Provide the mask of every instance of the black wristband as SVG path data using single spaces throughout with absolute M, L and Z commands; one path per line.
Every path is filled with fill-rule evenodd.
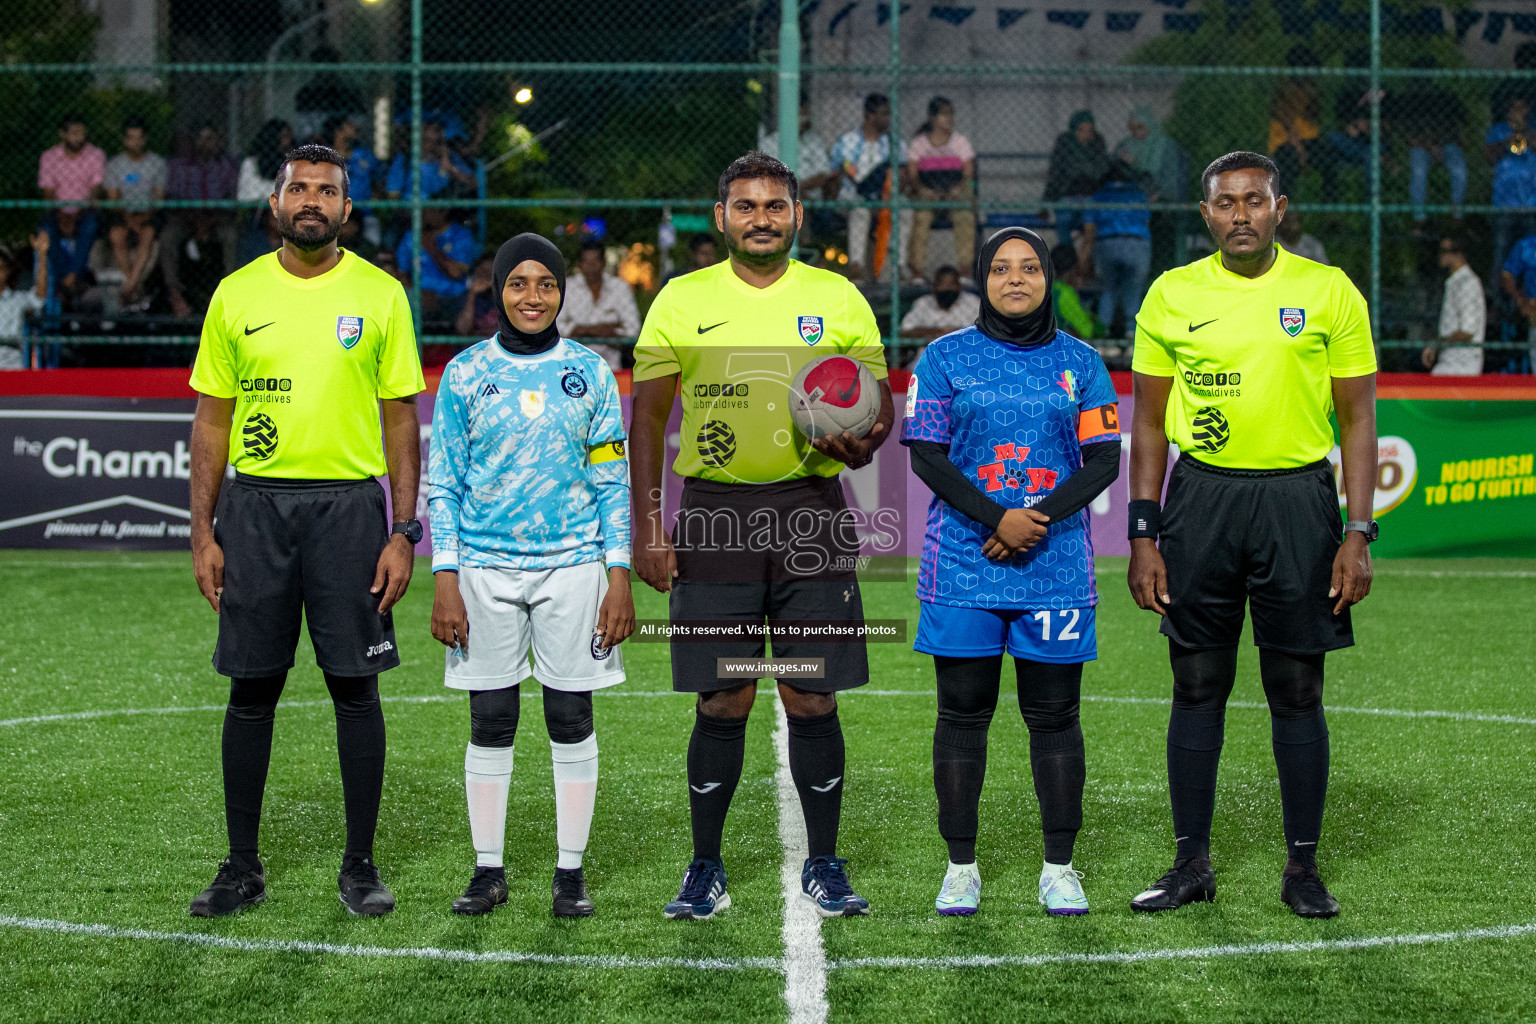
M 1128 503 L 1128 539 L 1146 538 L 1156 540 L 1159 534 L 1161 510 L 1159 502 L 1151 500 L 1133 500 Z

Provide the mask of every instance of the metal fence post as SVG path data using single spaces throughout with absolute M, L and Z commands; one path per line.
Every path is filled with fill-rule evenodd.
M 801 88 L 800 65 L 801 38 L 799 20 L 799 0 L 781 0 L 779 37 L 778 88 L 778 158 L 794 173 L 799 173 L 799 99 Z
M 1381 0 L 1371 0 L 1370 16 L 1371 34 L 1370 46 L 1371 154 L 1370 231 L 1370 317 L 1372 337 L 1380 345 L 1381 259 Z
M 411 123 L 410 210 L 412 246 L 409 298 L 419 347 L 423 336 L 423 318 L 421 297 L 422 239 L 422 205 L 421 182 L 423 26 L 423 0 L 411 0 Z
M 901 243 L 900 215 L 902 208 L 900 165 L 900 151 L 902 136 L 900 113 L 901 44 L 900 39 L 901 0 L 889 0 L 890 24 L 890 126 L 888 134 L 888 170 L 890 186 L 889 214 L 891 223 L 887 255 L 890 270 L 891 286 L 890 310 L 891 324 L 891 336 L 895 341 L 900 339 L 901 298 L 900 291 L 903 269 L 900 265 Z

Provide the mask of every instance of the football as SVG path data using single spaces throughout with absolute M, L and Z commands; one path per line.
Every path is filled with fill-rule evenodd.
M 880 408 L 880 389 L 872 372 L 859 361 L 844 355 L 825 355 L 812 360 L 797 374 L 790 391 L 791 415 L 798 429 L 811 440 L 846 431 L 858 438 L 866 437 L 878 417 Z

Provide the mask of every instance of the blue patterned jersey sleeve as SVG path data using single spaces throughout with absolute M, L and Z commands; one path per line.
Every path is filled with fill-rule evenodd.
M 952 441 L 951 408 L 952 394 L 949 377 L 938 350 L 931 344 L 920 359 L 909 381 L 901 437 L 902 443 L 925 441 L 948 444 Z
M 1079 421 L 1079 443 L 1084 444 L 1120 440 L 1120 426 L 1118 418 L 1117 396 L 1111 377 L 1100 356 L 1085 344 L 1081 356 L 1083 383 L 1078 407 L 1083 415 Z
M 429 464 L 429 513 L 434 572 L 446 569 L 457 570 L 459 566 L 461 512 L 469 463 L 469 446 L 467 412 L 463 397 L 455 390 L 456 368 L 451 363 L 442 375 L 434 411 Z
M 617 382 L 609 368 L 604 364 L 598 372 L 599 403 L 592 420 L 588 440 L 589 450 L 589 476 L 596 492 L 596 502 L 606 562 L 609 568 L 619 567 L 630 568 L 631 562 L 630 487 L 624 428 Z

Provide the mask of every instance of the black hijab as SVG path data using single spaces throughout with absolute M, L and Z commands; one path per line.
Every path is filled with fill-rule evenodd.
M 505 242 L 498 251 L 493 262 L 493 295 L 496 305 L 499 327 L 498 335 L 500 343 L 508 352 L 519 355 L 539 354 L 553 348 L 560 338 L 555 322 L 543 330 L 532 334 L 521 331 L 512 323 L 506 311 L 503 296 L 506 280 L 517 266 L 530 259 L 542 264 L 556 278 L 562 307 L 565 296 L 565 266 L 563 256 L 553 243 L 535 233 L 522 233 Z
M 1033 347 L 1045 344 L 1054 339 L 1057 329 L 1053 305 L 1052 289 L 1054 274 L 1049 248 L 1038 234 L 1023 227 L 1008 227 L 993 234 L 979 250 L 974 270 L 974 279 L 978 286 L 981 311 L 975 323 L 982 333 L 995 340 L 1024 347 Z M 1021 239 L 1031 246 L 1040 262 L 1045 279 L 1045 295 L 1041 305 L 1032 312 L 1020 317 L 1006 317 L 992 305 L 988 295 L 988 284 L 991 263 L 1001 245 L 1012 239 Z

